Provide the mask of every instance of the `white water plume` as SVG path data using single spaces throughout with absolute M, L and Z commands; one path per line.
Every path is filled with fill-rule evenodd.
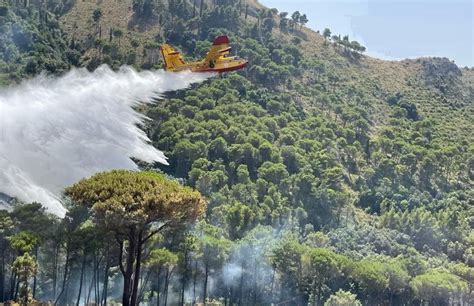
M 166 158 L 162 152 L 152 147 L 145 133 L 136 126 L 147 119 L 132 108 L 142 103 L 150 103 L 164 92 L 186 88 L 191 84 L 205 80 L 210 74 L 182 73 L 170 73 L 162 71 L 151 71 L 137 72 L 125 66 L 116 73 L 106 66 L 102 66 L 93 72 L 82 69 L 75 69 L 60 77 L 55 78 L 42 75 L 16 86 L 0 89 L 0 193 L 16 197 L 25 202 L 37 201 L 41 203 L 51 212 L 63 216 L 65 211 L 59 200 L 59 196 L 65 187 L 98 172 L 113 169 L 137 169 L 130 157 L 134 157 L 147 162 L 157 161 L 166 164 Z

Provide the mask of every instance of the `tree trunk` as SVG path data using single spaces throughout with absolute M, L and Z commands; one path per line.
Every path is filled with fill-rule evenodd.
M 274 300 L 273 292 L 274 294 L 274 288 L 275 274 L 276 270 L 274 266 L 272 266 L 272 273 L 271 282 L 270 297 L 271 300 L 270 301 L 272 304 Z
M 240 278 L 239 291 L 238 306 L 242 305 L 243 290 L 244 286 L 244 271 L 242 271 Z M 242 261 L 242 266 L 244 269 L 244 264 Z
M 253 280 L 252 291 L 253 289 L 253 304 L 251 305 L 256 305 L 257 295 L 257 280 L 258 270 L 257 263 L 257 259 L 255 259 L 254 263 Z
M 84 253 L 81 267 L 81 271 L 79 285 L 79 290 L 76 302 L 76 306 L 79 306 L 80 302 L 81 295 L 82 291 L 84 276 L 85 267 L 86 263 L 86 254 Z
M 1 257 L 0 284 L 0 302 L 3 302 L 5 299 L 5 278 L 6 280 L 5 273 L 6 272 L 5 265 L 5 244 L 2 238 L 1 245 L 1 253 L 2 253 Z
M 101 257 L 97 262 L 94 272 L 94 299 L 95 305 L 99 305 L 100 303 L 101 298 L 100 297 L 100 264 L 102 260 L 103 257 Z
M 122 262 L 124 241 L 120 242 L 121 249 L 119 255 L 119 260 L 120 268 L 124 278 L 123 292 L 122 297 L 122 306 L 135 306 L 131 303 L 132 285 L 133 287 L 132 279 L 134 268 L 134 264 L 136 257 L 136 244 L 137 240 L 136 238 L 135 229 L 131 228 L 129 232 L 128 239 L 129 246 L 128 247 L 128 252 L 127 256 L 126 267 L 124 267 Z
M 52 283 L 53 289 L 53 300 L 56 300 L 57 281 L 57 274 L 58 262 L 59 244 L 57 243 L 56 242 L 55 249 L 53 264 L 53 281 L 52 279 L 53 285 Z
M 127 260 L 127 265 L 126 269 L 123 274 L 124 278 L 124 285 L 123 289 L 122 302 L 123 306 L 130 306 L 131 288 L 132 284 L 131 283 L 132 279 L 131 279 L 135 251 L 134 242 L 130 241 L 129 243 L 130 243 L 128 250 L 129 252 Z
M 10 280 L 10 286 L 9 299 L 12 300 L 14 299 L 15 288 L 16 280 L 16 275 L 13 270 L 14 269 L 11 269 Z M 12 264 L 9 265 L 12 266 Z
M 167 268 L 166 270 L 165 287 L 165 306 L 169 305 L 168 304 L 168 292 L 170 284 L 171 275 L 173 275 L 173 272 L 174 268 Z
M 180 303 L 182 305 L 184 305 L 184 296 L 187 279 L 189 274 L 188 261 L 188 252 L 186 251 L 184 255 L 184 265 L 185 265 L 182 277 Z
M 161 269 L 161 265 L 158 270 L 157 277 L 157 306 L 160 306 L 160 279 Z
M 204 281 L 203 296 L 203 302 L 205 306 L 206 304 L 207 294 L 208 278 L 209 270 L 208 263 L 206 263 L 205 266 L 205 277 Z
M 98 304 L 98 288 L 97 284 L 98 284 L 99 271 L 99 267 L 101 259 L 97 259 L 97 255 L 98 254 L 94 253 L 94 263 L 93 274 L 87 295 L 86 304 L 86 305 L 90 303 L 91 296 L 92 294 L 92 289 L 94 289 L 94 301 L 97 306 Z
M 90 303 L 90 301 L 92 293 L 92 289 L 94 289 L 94 293 L 95 295 L 94 302 L 96 299 L 96 288 L 95 284 L 96 274 L 94 269 L 93 274 L 89 287 L 89 288 L 87 291 L 87 296 L 85 300 L 85 305 L 91 304 Z
M 186 277 L 184 274 L 182 277 L 181 292 L 180 299 L 181 305 L 184 305 L 184 297 L 186 282 Z
M 167 268 L 165 277 L 164 292 L 164 306 L 167 306 L 168 292 L 169 282 L 170 276 L 170 272 L 169 268 Z
M 33 277 L 33 284 L 32 293 L 32 297 L 34 300 L 36 295 L 37 279 L 37 273 L 35 273 Z M 35 247 L 35 257 L 37 261 L 38 259 L 39 247 L 37 244 Z
M 26 306 L 28 303 L 29 292 L 28 287 L 28 278 L 29 278 L 27 274 L 26 273 L 23 277 L 22 282 L 23 284 L 20 290 L 20 304 Z M 20 281 L 20 280 L 19 280 L 18 285 L 19 287 Z
M 16 281 L 14 295 L 13 299 L 16 301 L 18 299 L 19 287 L 20 283 L 20 279 L 18 276 Z
M 138 304 L 138 289 L 140 281 L 141 258 L 142 252 L 143 241 L 142 240 L 142 231 L 140 231 L 138 236 L 137 243 L 135 270 L 133 284 L 131 299 L 131 306 L 139 305 Z
M 102 305 L 105 306 L 107 305 L 108 287 L 108 274 L 110 266 L 109 263 L 109 254 L 107 250 L 106 264 L 104 274 L 104 279 L 103 288 Z
M 195 261 L 194 269 L 193 282 L 193 297 L 192 304 L 193 306 L 196 302 L 196 291 L 197 275 L 197 267 L 198 263 L 196 259 Z
M 150 277 L 152 273 L 152 271 L 150 268 L 147 272 L 143 282 L 140 288 L 138 298 L 140 302 L 143 299 L 146 287 L 148 285 Z
M 56 299 L 54 304 L 56 305 L 59 301 L 61 297 L 64 292 L 65 291 L 67 278 L 69 271 L 70 251 L 68 245 L 66 248 L 66 255 L 64 271 L 63 279 L 62 284 L 62 288 L 59 294 Z
M 320 305 L 321 301 L 322 286 L 322 282 L 319 282 L 318 288 L 317 301 L 317 305 Z

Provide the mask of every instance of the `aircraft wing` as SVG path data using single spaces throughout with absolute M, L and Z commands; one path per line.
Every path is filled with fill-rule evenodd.
M 165 70 L 174 70 L 186 64 L 181 54 L 175 49 L 171 46 L 167 44 L 165 44 L 160 47 L 162 54 L 163 59 L 165 66 Z
M 224 56 L 230 53 L 231 50 L 229 38 L 226 36 L 220 36 L 218 37 L 217 37 L 206 56 L 205 61 L 208 62 L 215 61 Z

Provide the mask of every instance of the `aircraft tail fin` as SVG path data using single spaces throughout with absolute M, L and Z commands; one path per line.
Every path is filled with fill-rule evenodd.
M 181 66 L 187 65 L 183 58 L 181 54 L 169 45 L 165 44 L 161 46 L 161 50 L 164 63 L 164 66 L 165 70 L 173 70 Z

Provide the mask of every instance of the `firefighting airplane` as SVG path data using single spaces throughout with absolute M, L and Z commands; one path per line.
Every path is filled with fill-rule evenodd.
M 215 40 L 208 52 L 206 58 L 199 61 L 188 63 L 185 62 L 181 54 L 168 44 L 161 45 L 161 50 L 164 63 L 164 67 L 166 71 L 177 72 L 189 70 L 195 72 L 216 72 L 220 73 L 233 71 L 243 69 L 248 63 L 248 61 L 235 56 L 228 56 L 231 50 L 229 38 L 226 36 L 218 36 Z

